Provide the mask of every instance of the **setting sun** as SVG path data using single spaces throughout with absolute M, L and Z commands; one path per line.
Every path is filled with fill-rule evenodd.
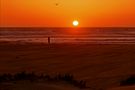
M 76 20 L 73 21 L 73 26 L 78 26 L 79 24 L 80 23 Z

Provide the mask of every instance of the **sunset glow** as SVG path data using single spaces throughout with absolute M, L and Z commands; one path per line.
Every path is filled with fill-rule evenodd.
M 73 21 L 73 26 L 77 27 L 79 24 L 80 23 L 76 20 Z
M 111 26 L 119 27 L 123 26 L 126 27 L 135 26 L 135 0 L 0 0 L 0 26 L 22 26 L 49 27 L 72 27 L 71 21 L 72 22 L 74 18 L 78 18 L 81 23 L 79 26 L 80 27 L 107 27 L 105 26 L 113 27 Z

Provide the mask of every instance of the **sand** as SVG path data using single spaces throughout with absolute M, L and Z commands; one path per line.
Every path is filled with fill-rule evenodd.
M 125 86 L 123 87 L 118 87 L 110 89 L 107 90 L 135 90 L 135 86 Z
M 16 81 L 15 83 L 11 83 L 10 81 L 10 83 L 6 83 L 0 84 L 0 90 L 81 90 L 79 88 L 71 86 L 71 85 L 61 83 L 57 84 L 59 83 L 55 84 L 57 83 L 53 84 L 55 83 L 40 82 L 36 83 L 37 82 L 32 82 L 32 83 L 28 81 Z
M 74 75 L 76 79 L 80 80 L 84 80 L 87 82 L 87 86 L 91 87 L 94 90 L 99 90 L 103 89 L 104 90 L 110 88 L 119 86 L 121 80 L 125 79 L 126 78 L 131 75 L 135 74 L 135 45 L 121 44 L 91 44 L 53 44 L 49 46 L 49 45 L 45 44 L 27 43 L 21 44 L 14 42 L 1 42 L 0 45 L 0 74 L 5 73 L 14 73 L 23 71 L 27 71 L 31 72 L 33 71 L 37 73 L 46 73 L 52 75 L 54 75 L 58 73 L 64 74 L 65 73 L 69 73 Z

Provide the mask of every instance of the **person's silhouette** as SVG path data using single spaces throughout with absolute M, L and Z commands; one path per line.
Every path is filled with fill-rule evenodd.
M 48 44 L 51 44 L 50 37 L 48 37 Z

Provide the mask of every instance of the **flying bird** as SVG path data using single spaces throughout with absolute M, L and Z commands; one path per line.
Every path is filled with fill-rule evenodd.
M 55 3 L 56 6 L 60 5 L 58 4 L 60 3 Z

